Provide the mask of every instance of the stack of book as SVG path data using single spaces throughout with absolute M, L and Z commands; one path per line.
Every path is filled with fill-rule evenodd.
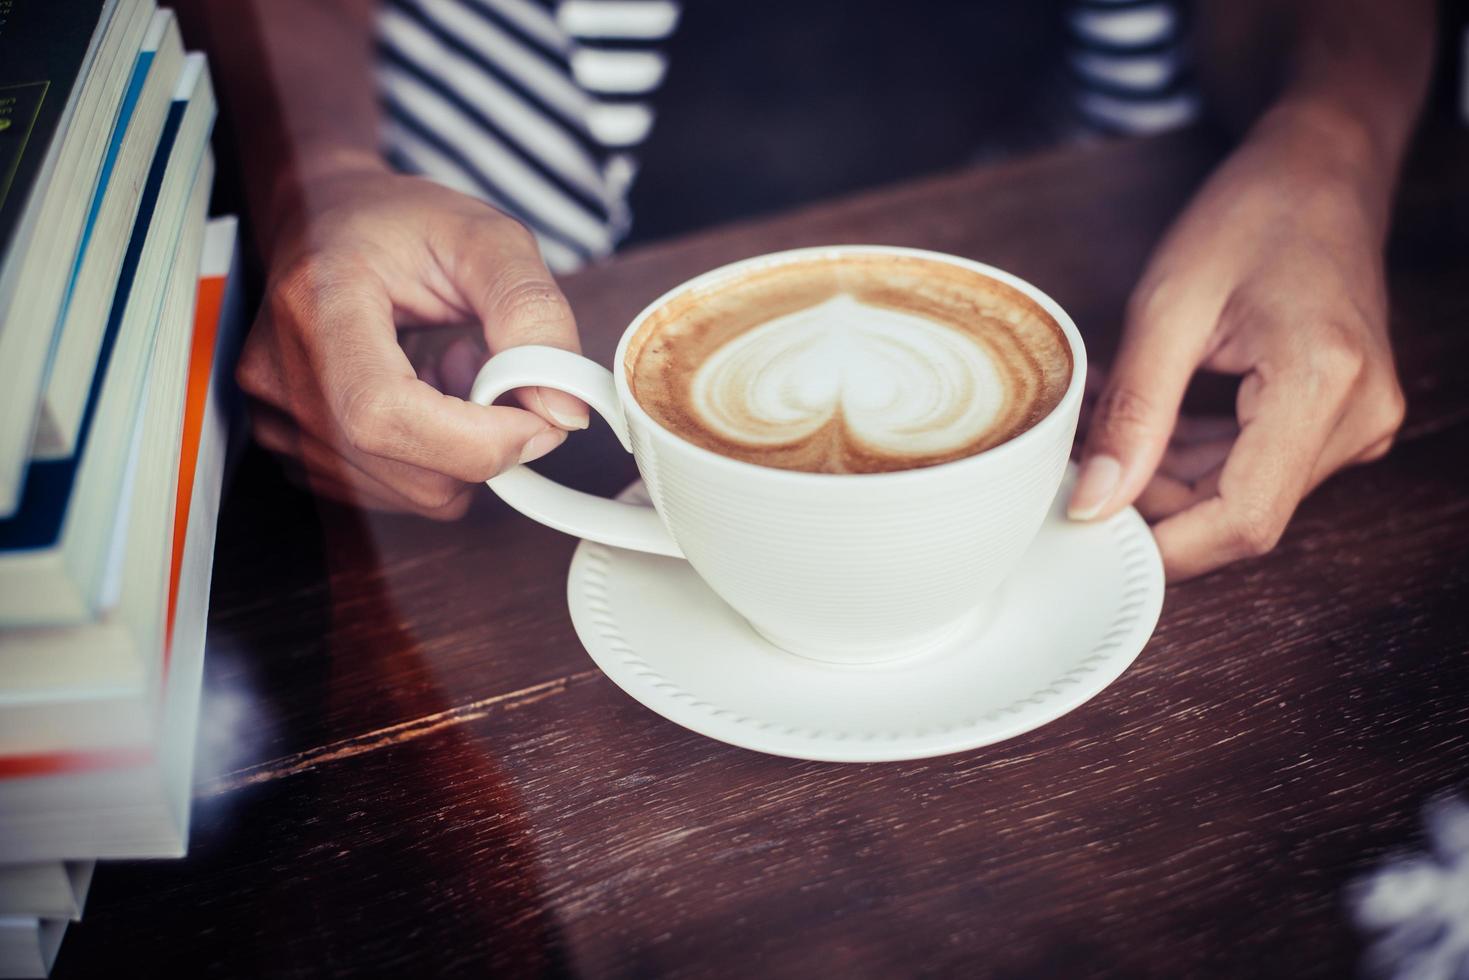
M 206 613 L 226 438 L 227 351 L 238 316 L 235 221 L 207 218 L 214 163 L 208 146 L 216 105 L 204 58 L 185 53 L 174 15 L 148 0 L 3 0 L 0 4 L 0 976 L 45 976 L 69 921 L 79 919 L 96 859 L 181 856 L 187 844 L 190 775 L 199 704 Z

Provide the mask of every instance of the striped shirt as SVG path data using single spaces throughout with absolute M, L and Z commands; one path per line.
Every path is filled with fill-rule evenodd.
M 631 228 L 627 195 L 637 171 L 637 151 L 654 127 L 653 96 L 667 72 L 666 46 L 682 14 L 678 0 L 384 0 L 378 27 L 377 81 L 383 108 L 383 150 L 395 168 L 425 176 L 483 200 L 525 223 L 536 235 L 549 268 L 564 273 L 610 254 Z M 1107 133 L 1154 132 L 1188 122 L 1198 110 L 1184 55 L 1182 13 L 1171 0 L 1070 0 L 1066 11 L 1067 53 L 1077 110 L 1092 130 Z
M 1199 98 L 1191 75 L 1185 40 L 1185 7 L 1169 0 L 1072 0 L 1067 13 L 1067 59 L 1074 83 L 1073 96 L 1078 113 L 1091 126 L 1102 133 L 1139 134 L 1159 132 L 1187 124 L 1199 115 Z
M 673 0 L 563 0 L 550 4 L 527 0 L 387 0 L 378 21 L 377 81 L 383 106 L 385 154 L 397 169 L 423 175 L 481 199 L 524 222 L 536 234 L 549 267 L 561 273 L 610 254 L 631 226 L 626 197 L 637 168 L 636 150 L 654 125 L 650 96 L 663 80 L 667 62 L 659 47 L 678 23 L 679 5 Z

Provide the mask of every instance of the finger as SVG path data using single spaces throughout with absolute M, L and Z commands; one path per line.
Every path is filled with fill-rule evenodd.
M 1148 522 L 1156 522 L 1173 515 L 1198 502 L 1198 496 L 1193 484 L 1169 476 L 1160 472 L 1152 478 L 1134 502 L 1136 509 Z
M 308 468 L 303 459 L 298 429 L 288 425 L 283 427 L 274 421 L 254 424 L 254 436 L 257 443 L 270 452 L 277 459 L 288 482 L 318 497 L 327 497 L 346 504 L 370 506 L 379 504 L 388 505 L 388 498 L 373 488 L 370 481 L 353 482 L 338 478 L 336 469 L 325 470 Z
M 550 346 L 580 353 L 577 325 L 569 305 L 544 263 L 533 235 L 519 225 L 496 222 L 472 221 L 461 238 L 462 246 L 440 260 L 483 324 L 485 340 L 492 355 L 510 347 L 532 344 Z M 571 395 L 549 388 L 534 388 L 516 395 L 524 406 L 553 424 L 568 430 L 587 428 L 589 417 L 587 406 Z
M 357 454 L 350 449 L 344 454 L 277 415 L 262 412 L 255 426 L 257 441 L 266 448 L 296 459 L 308 473 L 333 484 L 354 487 L 362 496 L 383 502 L 384 509 L 412 512 L 439 519 L 451 519 L 461 515 L 467 508 L 472 486 L 443 475 L 413 468 L 398 462 Z
M 362 452 L 351 446 L 328 448 L 317 440 L 307 439 L 306 447 L 322 446 L 324 451 L 339 456 L 386 487 L 412 502 L 415 508 L 425 513 L 437 512 L 470 484 L 480 482 L 476 480 L 465 481 L 458 477 L 435 470 Z M 557 447 L 566 437 L 566 431 L 547 426 L 537 418 L 536 423 L 543 426 L 542 434 L 533 438 L 522 450 L 521 461 L 530 461 Z M 524 416 L 534 417 L 518 409 L 506 409 Z
M 544 456 L 564 440 L 566 431 L 551 426 L 531 412 L 504 406 L 480 406 L 443 394 L 419 380 L 379 376 L 363 383 L 355 397 L 341 399 L 338 410 L 347 440 L 347 451 L 447 476 L 468 483 L 483 482 L 514 465 Z M 402 492 L 412 493 L 403 480 L 384 474 L 388 482 Z
M 252 434 L 256 442 L 289 465 L 289 472 L 300 482 L 309 486 L 315 481 L 327 482 L 337 486 L 353 487 L 365 494 L 389 493 L 388 489 L 375 478 L 355 466 L 351 462 L 293 423 L 289 418 L 273 412 L 256 410 L 252 418 Z
M 560 442 L 558 432 L 531 413 L 503 407 L 485 408 L 442 395 L 419 379 L 399 343 L 388 288 L 368 270 L 328 266 L 319 261 L 290 268 L 272 284 L 266 311 L 257 325 L 255 344 L 274 359 L 275 371 L 260 370 L 256 385 L 259 395 L 339 454 L 371 467 L 370 458 L 405 464 L 400 480 L 391 466 L 373 466 L 375 476 L 424 509 L 435 510 L 452 495 L 443 479 L 478 482 L 520 461 L 544 454 Z
M 360 486 L 349 487 L 324 478 L 313 487 L 313 492 L 352 503 L 361 508 L 388 513 L 410 514 L 441 522 L 457 521 L 467 513 L 473 501 L 474 488 L 465 484 L 459 492 L 438 508 L 425 508 L 391 491 L 383 492 Z
M 1186 463 L 1179 463 L 1178 451 L 1190 452 L 1197 447 L 1180 447 L 1173 442 L 1154 475 L 1132 504 L 1146 520 L 1153 523 L 1174 515 L 1216 494 L 1218 478 L 1230 444 L 1222 443 L 1211 446 L 1209 455 L 1189 455 Z
M 436 511 L 425 511 L 393 493 L 380 493 L 364 486 L 342 483 L 322 474 L 307 470 L 298 464 L 292 464 L 288 471 L 293 481 L 315 497 L 329 499 L 360 509 L 386 513 L 411 514 L 445 522 L 460 519 L 473 501 L 467 487 L 463 497 Z
M 1273 548 L 1307 488 L 1316 465 L 1339 418 L 1352 379 L 1333 371 L 1301 371 L 1287 372 L 1267 383 L 1257 372 L 1246 377 L 1239 393 L 1240 435 L 1219 474 L 1217 494 L 1155 525 L 1154 531 L 1169 580 L 1187 579 L 1239 558 L 1263 554 Z
M 283 468 L 289 482 L 317 499 L 326 499 L 345 505 L 367 510 L 401 513 L 408 512 L 407 508 L 397 506 L 388 498 L 379 496 L 366 488 L 341 483 L 323 474 L 309 471 L 296 460 L 283 460 Z
M 247 338 L 236 371 L 236 378 L 243 392 L 249 397 L 252 425 L 263 412 L 273 413 L 301 429 L 329 435 L 334 431 L 323 396 L 321 380 L 316 377 L 300 338 L 291 331 L 281 329 L 281 323 L 295 316 L 289 304 L 280 301 L 273 294 L 263 307 Z
M 1220 468 L 1226 459 L 1234 443 L 1233 439 L 1187 444 L 1176 441 L 1171 442 L 1160 463 L 1157 472 L 1168 476 L 1178 481 L 1191 485 L 1207 474 Z
M 249 407 L 249 417 L 250 433 L 256 442 L 272 452 L 297 457 L 301 435 L 299 427 L 294 424 L 287 415 L 264 403 L 252 402 Z
M 249 330 L 242 347 L 235 371 L 236 381 L 244 395 L 283 410 L 288 406 L 287 397 L 291 387 L 286 384 L 277 353 L 278 342 L 268 310 L 263 309 Z
M 307 306 L 294 312 L 303 321 L 298 332 L 311 375 L 329 406 L 330 425 L 318 434 L 335 449 L 392 460 L 468 482 L 480 482 L 526 459 L 535 458 L 560 443 L 559 431 L 529 412 L 507 407 L 478 405 L 445 395 L 418 379 L 397 341 L 386 291 L 356 282 L 323 298 L 315 294 Z M 412 498 L 412 487 L 393 483 L 394 489 Z
M 1184 510 L 1217 493 L 1218 478 L 1232 445 L 1232 440 L 1193 445 L 1181 443 L 1176 438 L 1170 444 L 1157 470 L 1132 505 L 1150 523 L 1160 521 Z
M 1364 378 L 1351 395 L 1342 418 L 1333 432 L 1312 476 L 1310 491 L 1314 489 L 1335 473 L 1348 466 L 1375 461 L 1387 453 L 1392 446 L 1405 417 L 1406 405 L 1401 388 L 1391 373 L 1387 372 L 1386 377 Z
M 1166 448 L 1187 384 L 1201 357 L 1210 331 L 1199 326 L 1213 323 L 1219 312 L 1207 302 L 1183 297 L 1177 300 L 1155 291 L 1132 308 L 1119 352 L 1090 425 L 1080 474 L 1068 507 L 1068 515 L 1077 521 L 1107 517 L 1133 502 L 1151 477 Z

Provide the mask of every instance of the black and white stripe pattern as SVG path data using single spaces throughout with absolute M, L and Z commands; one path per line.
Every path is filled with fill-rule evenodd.
M 1076 83 L 1074 94 L 1077 109 L 1088 123 L 1105 132 L 1136 134 L 1160 132 L 1187 124 L 1199 114 L 1200 101 L 1191 77 L 1186 49 L 1184 11 L 1178 0 L 1073 0 L 1067 12 L 1068 63 Z
M 667 60 L 660 48 L 676 27 L 681 8 L 672 0 L 386 0 L 378 27 L 378 84 L 383 105 L 385 154 L 398 169 L 421 174 L 482 199 L 525 223 L 537 236 L 549 267 L 563 273 L 611 252 L 631 226 L 626 197 L 637 169 L 634 149 L 648 137 L 655 117 L 648 100 L 663 80 Z
M 668 70 L 663 46 L 678 25 L 680 0 L 385 0 L 379 22 L 378 82 L 384 110 L 384 150 L 392 164 L 481 198 L 527 224 L 537 235 L 549 267 L 563 273 L 611 253 L 630 228 L 627 194 L 637 171 L 636 147 L 648 137 L 655 119 L 650 100 Z M 1149 133 L 1174 128 L 1195 119 L 1200 107 L 1185 52 L 1183 0 L 1071 0 L 1066 15 L 1067 53 L 1076 107 L 1089 126 L 1110 133 Z

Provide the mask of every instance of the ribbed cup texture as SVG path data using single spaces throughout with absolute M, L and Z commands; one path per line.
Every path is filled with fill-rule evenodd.
M 870 662 L 898 657 L 974 612 L 1018 563 L 1040 527 L 1061 482 L 1077 423 L 1078 404 L 1064 405 L 1019 440 L 967 459 L 896 476 L 848 476 L 800 479 L 786 471 L 748 465 L 721 465 L 679 440 L 634 419 L 631 429 L 634 452 L 656 507 L 691 564 L 712 589 L 763 633 L 795 652 L 833 661 Z

